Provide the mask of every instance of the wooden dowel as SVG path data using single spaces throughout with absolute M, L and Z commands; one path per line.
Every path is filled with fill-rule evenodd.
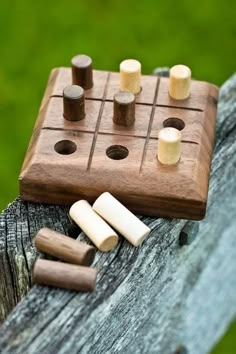
M 170 69 L 169 84 L 169 94 L 173 99 L 180 100 L 186 99 L 188 98 L 190 94 L 191 82 L 191 71 L 187 66 L 181 65 L 175 65 Z
M 71 61 L 72 71 L 72 83 L 80 86 L 85 90 L 91 89 L 93 86 L 93 75 L 92 60 L 89 56 L 85 55 L 78 55 L 73 57 Z
M 120 91 L 114 95 L 113 106 L 113 122 L 118 125 L 126 126 L 128 127 L 133 125 L 135 120 L 135 98 L 134 94 L 130 92 Z
M 163 164 L 167 165 L 171 165 L 175 164 L 180 160 L 181 152 L 181 132 L 175 128 L 169 127 L 168 128 L 164 128 L 159 132 L 158 141 L 157 157 L 159 161 Z
M 69 237 L 57 232 L 47 228 L 41 228 L 35 237 L 35 240 L 34 240 L 36 248 L 40 251 L 53 256 L 70 263 L 81 265 L 91 265 L 94 259 L 95 255 L 95 248 L 92 246 L 73 239 Z
M 134 94 L 138 94 L 140 92 L 141 88 L 141 63 L 136 60 L 132 59 L 129 59 L 122 61 L 120 65 L 120 90 L 122 91 L 126 91 L 130 92 Z
M 118 242 L 118 236 L 112 228 L 94 211 L 88 202 L 84 200 L 80 200 L 72 205 L 69 212 L 71 217 L 79 226 L 98 248 L 100 250 L 104 252 L 112 250 L 116 246 Z
M 131 243 L 135 246 L 139 246 L 147 235 L 152 231 L 139 219 L 132 213 L 123 205 L 109 193 L 105 192 L 97 199 L 93 205 L 93 209 L 103 218 L 118 231 Z
M 38 284 L 51 286 L 73 290 L 82 291 L 93 291 L 96 286 L 96 275 L 97 273 L 95 268 L 80 266 L 56 261 L 52 261 L 43 259 L 38 259 L 35 263 L 33 268 L 32 275 L 33 283 Z
M 63 108 L 64 110 L 63 115 L 66 120 L 73 121 L 77 121 L 81 120 L 85 118 L 85 101 L 84 92 L 83 88 L 77 85 L 70 85 L 66 87 L 65 87 L 63 91 Z

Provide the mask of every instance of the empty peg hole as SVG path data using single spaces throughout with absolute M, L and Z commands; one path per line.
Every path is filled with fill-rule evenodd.
M 125 146 L 119 145 L 113 145 L 106 149 L 106 155 L 111 159 L 116 160 L 120 160 L 124 159 L 128 156 L 129 152 L 129 151 Z
M 62 141 L 58 141 L 55 145 L 54 148 L 57 153 L 64 155 L 69 155 L 75 152 L 77 148 L 76 144 L 73 142 L 69 140 L 60 140 Z
M 167 118 L 163 123 L 163 126 L 164 128 L 171 127 L 181 131 L 182 130 L 184 129 L 185 125 L 184 121 L 178 118 L 173 117 L 169 117 L 171 118 Z

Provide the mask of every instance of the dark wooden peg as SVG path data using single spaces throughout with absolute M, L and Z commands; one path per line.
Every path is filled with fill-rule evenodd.
M 126 126 L 128 127 L 134 124 L 135 118 L 135 96 L 134 94 L 130 92 L 120 91 L 121 92 L 117 92 L 114 96 L 113 117 L 113 122 L 118 125 Z
M 77 121 L 81 120 L 85 118 L 85 101 L 84 92 L 83 88 L 77 85 L 70 85 L 66 87 L 65 87 L 63 91 L 63 104 L 64 112 L 63 114 L 64 118 L 70 121 Z
M 57 232 L 47 228 L 42 228 L 36 235 L 34 240 L 35 246 L 38 250 L 45 253 L 70 263 L 89 266 L 93 262 L 95 255 L 95 248 L 92 246 L 73 239 L 69 237 Z
M 91 89 L 93 86 L 93 77 L 92 60 L 89 56 L 83 55 L 78 55 L 73 57 L 71 61 L 72 69 L 72 83 L 78 85 L 82 87 L 86 90 Z
M 97 273 L 95 268 L 86 267 L 77 265 L 64 263 L 56 261 L 52 261 L 43 259 L 38 259 L 35 263 L 33 269 L 32 275 L 33 283 L 38 284 L 52 286 L 60 288 L 81 291 L 94 291 L 96 284 L 96 275 Z

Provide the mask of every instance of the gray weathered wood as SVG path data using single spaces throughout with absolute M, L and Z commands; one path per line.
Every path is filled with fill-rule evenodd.
M 180 344 L 185 346 L 191 354 L 207 353 L 222 334 L 236 314 L 236 241 L 235 237 L 236 223 L 236 186 L 235 182 L 236 150 L 236 74 L 221 89 L 217 127 L 217 142 L 213 159 L 207 216 L 202 222 L 187 222 L 183 220 L 156 219 L 142 216 L 143 221 L 151 226 L 152 232 L 140 248 L 135 248 L 122 239 L 114 251 L 107 254 L 97 252 L 94 264 L 98 269 L 98 281 L 96 293 L 83 294 L 44 287 L 34 286 L 23 301 L 19 303 L 0 328 L 0 353 L 94 353 L 98 354 L 109 353 L 173 353 Z M 0 217 L 0 259 L 1 265 L 0 284 L 1 314 L 2 319 L 27 292 L 30 285 L 30 269 L 36 254 L 32 241 L 35 233 L 42 226 L 52 227 L 58 231 L 67 233 L 69 225 L 66 208 L 31 204 L 17 199 Z M 189 236 L 189 244 L 179 247 L 179 235 L 183 227 Z M 88 240 L 81 233 L 79 239 Z

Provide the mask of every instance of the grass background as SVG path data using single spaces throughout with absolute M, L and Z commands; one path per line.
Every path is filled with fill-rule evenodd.
M 171 66 L 181 62 L 191 67 L 194 78 L 207 80 L 220 85 L 235 72 L 236 36 L 235 16 L 236 4 L 234 0 L 207 0 L 189 1 L 151 0 L 141 1 L 135 0 L 117 1 L 99 0 L 75 1 L 67 0 L 47 1 L 13 0 L 0 3 L 0 153 L 0 210 L 18 195 L 18 176 L 50 70 L 57 66 L 69 66 L 71 57 L 79 52 L 92 56 L 95 68 L 117 71 L 120 60 L 131 57 L 141 60 L 144 74 L 150 73 L 156 66 Z M 234 337 L 236 330 L 236 323 L 213 353 L 236 353 Z

